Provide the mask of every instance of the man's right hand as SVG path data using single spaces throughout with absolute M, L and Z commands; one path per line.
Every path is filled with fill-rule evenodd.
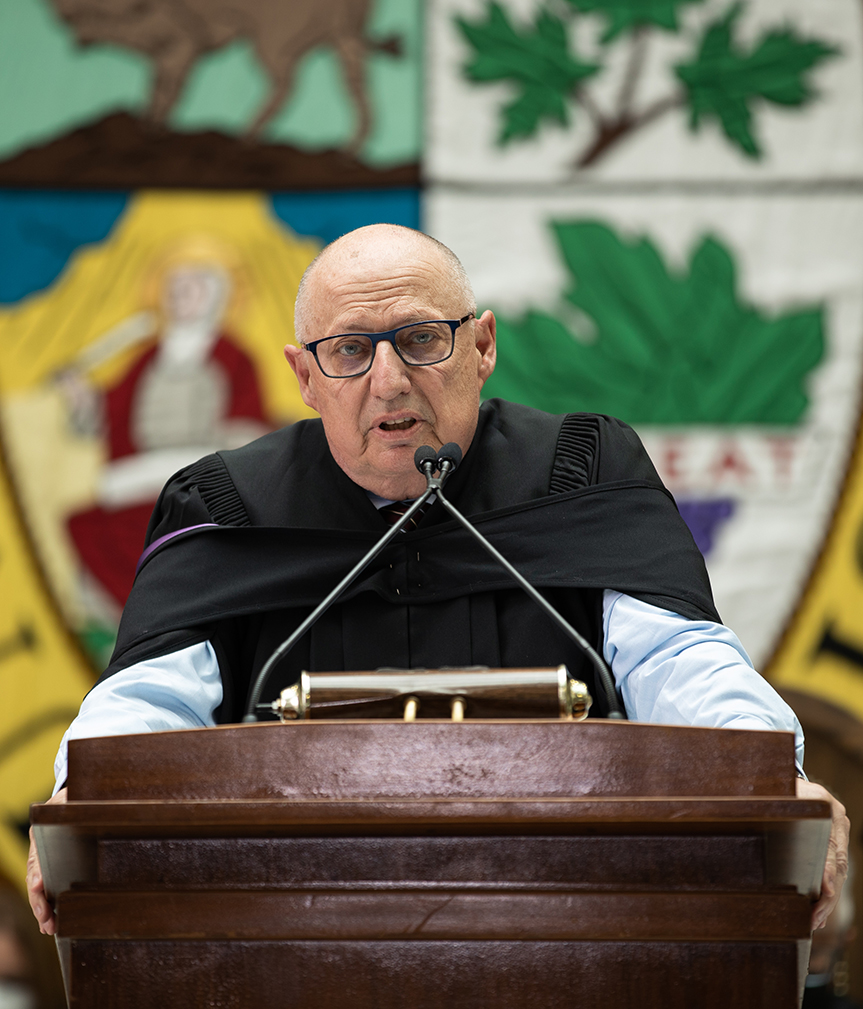
M 800 778 L 796 779 L 796 793 L 799 798 L 817 799 L 829 802 L 831 806 L 832 816 L 831 828 L 819 899 L 813 908 L 812 923 L 812 930 L 824 927 L 829 916 L 837 904 L 848 872 L 848 855 L 850 832 L 850 823 L 844 806 L 829 792 L 822 785 Z
M 30 847 L 27 866 L 27 886 L 30 905 L 42 933 L 50 935 L 54 935 L 56 931 L 56 920 L 53 909 L 45 893 L 42 872 L 35 842 L 33 828 L 30 827 Z M 51 803 L 67 802 L 67 789 L 63 788 L 46 802 Z

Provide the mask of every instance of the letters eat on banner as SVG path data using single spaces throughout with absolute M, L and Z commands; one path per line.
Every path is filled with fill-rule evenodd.
M 863 448 L 859 444 L 863 357 L 863 4 L 856 0 L 426 0 L 321 0 L 283 4 L 241 0 L 6 0 L 0 9 L 0 154 L 0 583 L 5 604 L 0 612 L 0 869 L 21 877 L 29 804 L 50 792 L 52 757 L 65 726 L 109 653 L 150 510 L 161 483 L 185 462 L 307 415 L 280 352 L 292 335 L 292 302 L 302 271 L 323 243 L 356 226 L 381 220 L 423 227 L 462 256 L 482 308 L 494 308 L 499 322 L 499 365 L 485 392 L 557 412 L 586 409 L 619 416 L 636 426 L 706 556 L 720 611 L 773 683 L 821 698 L 863 719 Z

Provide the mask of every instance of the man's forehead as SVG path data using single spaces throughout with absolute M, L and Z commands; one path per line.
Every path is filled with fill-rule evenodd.
M 446 270 L 438 262 L 424 262 L 403 258 L 396 262 L 359 265 L 356 260 L 343 263 L 322 264 L 309 287 L 310 315 L 316 327 L 343 329 L 392 327 L 442 316 L 441 311 L 452 311 L 453 283 Z
M 376 234 L 365 243 L 356 237 L 349 244 L 346 239 L 328 248 L 320 258 L 315 271 L 316 278 L 327 285 L 335 287 L 348 284 L 381 285 L 400 280 L 410 281 L 427 275 L 436 276 L 439 282 L 449 274 L 448 264 L 442 251 L 423 236 L 397 234 L 392 240 L 385 240 L 381 234 Z

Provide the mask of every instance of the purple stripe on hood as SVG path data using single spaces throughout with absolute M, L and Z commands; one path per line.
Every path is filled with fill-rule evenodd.
M 138 562 L 136 569 L 136 575 L 145 562 L 154 551 L 170 540 L 184 533 L 205 528 L 214 528 L 218 527 L 218 523 L 204 523 L 180 529 L 164 535 L 156 540 L 148 546 L 142 554 Z

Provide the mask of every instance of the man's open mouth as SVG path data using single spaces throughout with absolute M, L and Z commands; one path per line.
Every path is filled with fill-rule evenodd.
M 416 421 L 414 418 L 407 418 L 403 420 L 391 422 L 383 422 L 379 425 L 382 430 L 387 431 L 394 431 L 405 430 L 415 425 Z

